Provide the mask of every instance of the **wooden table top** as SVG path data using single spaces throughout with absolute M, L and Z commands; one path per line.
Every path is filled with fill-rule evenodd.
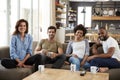
M 72 72 L 70 70 L 56 69 L 45 68 L 45 71 L 43 72 L 37 71 L 25 78 L 22 80 L 109 80 L 109 74 L 107 73 L 97 73 L 95 74 L 88 72 L 84 75 L 86 76 L 80 76 L 80 71 Z

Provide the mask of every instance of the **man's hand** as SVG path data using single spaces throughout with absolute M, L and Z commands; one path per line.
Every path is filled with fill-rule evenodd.
M 45 49 L 43 49 L 39 52 L 42 54 L 47 55 L 48 51 Z
M 52 52 L 51 51 L 50 58 L 54 58 L 58 55 L 56 53 Z
M 97 56 L 95 55 L 91 56 L 90 55 L 87 59 L 87 61 L 89 61 L 95 58 Z

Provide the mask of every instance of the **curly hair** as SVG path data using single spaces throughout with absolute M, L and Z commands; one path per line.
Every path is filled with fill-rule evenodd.
M 78 32 L 76 31 L 78 30 L 82 30 L 83 31 L 83 35 L 84 37 L 87 32 L 86 28 L 81 24 L 80 24 L 78 25 L 74 28 L 74 33 Z

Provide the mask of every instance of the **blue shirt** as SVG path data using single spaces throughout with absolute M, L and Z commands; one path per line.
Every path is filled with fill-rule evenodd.
M 31 38 L 33 37 L 28 34 L 26 34 L 23 41 L 21 40 L 20 35 L 13 35 L 11 39 L 10 48 L 10 55 L 11 59 L 16 59 L 23 60 L 27 54 L 33 55 L 32 54 L 32 41 L 33 39 Z

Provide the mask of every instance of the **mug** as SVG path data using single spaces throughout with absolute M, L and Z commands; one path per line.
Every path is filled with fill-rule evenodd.
M 45 71 L 44 70 L 44 65 L 38 65 L 38 70 L 41 72 Z
M 99 68 L 95 66 L 91 66 L 90 68 L 90 72 L 93 73 L 97 73 L 99 70 Z
M 76 65 L 75 64 L 71 64 L 70 66 L 70 70 L 73 72 L 77 71 L 76 70 Z

